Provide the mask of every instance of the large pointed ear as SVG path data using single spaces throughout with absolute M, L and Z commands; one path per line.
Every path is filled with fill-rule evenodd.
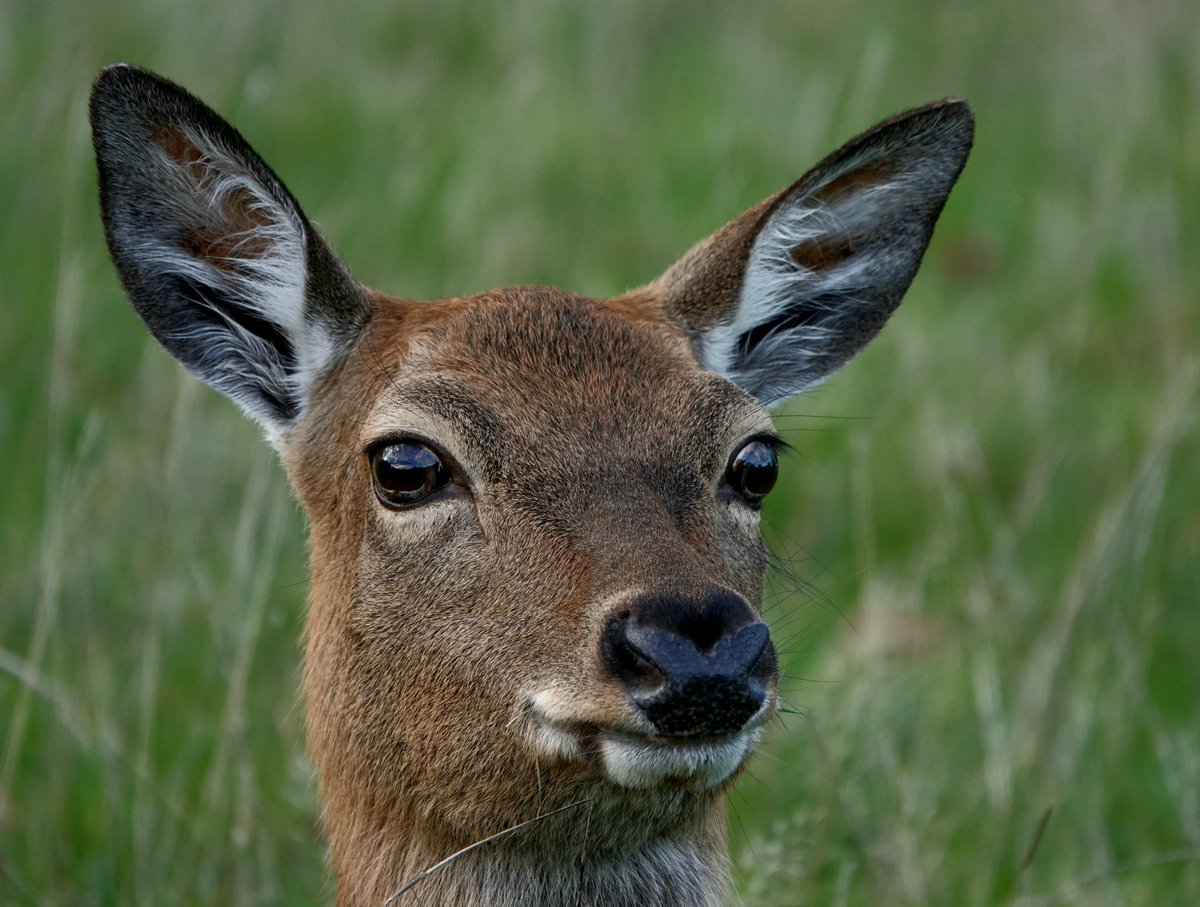
M 791 186 L 748 211 L 694 248 L 647 290 L 664 316 L 684 329 L 706 367 L 725 376 L 766 403 L 777 401 L 818 383 L 860 350 L 881 328 L 911 283 L 948 195 L 964 165 L 973 140 L 973 115 L 964 101 L 945 101 L 904 113 L 851 140 Z
M 110 252 L 134 308 L 157 340 L 195 375 L 233 399 L 275 438 L 301 415 L 314 382 L 357 335 L 369 312 L 366 295 L 314 230 L 285 186 L 233 128 L 185 90 L 151 73 L 125 64 L 104 69 L 94 86 L 90 108 L 99 179 L 101 210 Z

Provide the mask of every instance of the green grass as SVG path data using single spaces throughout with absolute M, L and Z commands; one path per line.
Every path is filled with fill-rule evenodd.
M 307 904 L 329 899 L 315 792 L 302 744 L 297 645 L 306 593 L 302 519 L 271 453 L 234 408 L 188 378 L 149 340 L 124 301 L 102 245 L 85 115 L 88 84 L 103 63 L 133 59 L 190 86 L 235 122 L 284 178 L 364 282 L 424 298 L 541 281 L 601 296 L 647 280 L 721 222 L 793 178 L 851 134 L 904 107 L 949 94 L 970 98 L 980 119 L 976 149 L 906 304 L 873 347 L 824 388 L 792 403 L 779 420 L 797 450 L 767 516 L 778 561 L 767 610 L 785 657 L 787 713 L 731 800 L 731 828 L 740 889 L 748 905 L 1156 905 L 1200 903 L 1200 259 L 1200 15 L 1189 2 L 773 3 L 367 3 L 345 10 L 309 2 L 179 4 L 10 1 L 0 6 L 0 475 L 0 904 Z

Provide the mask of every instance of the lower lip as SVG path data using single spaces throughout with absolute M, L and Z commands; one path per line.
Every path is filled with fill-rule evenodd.
M 608 779 L 623 787 L 641 789 L 660 787 L 680 787 L 696 790 L 710 790 L 729 778 L 741 765 L 761 733 L 757 730 L 742 732 L 724 741 L 696 743 L 679 743 L 600 732 L 598 736 L 600 758 Z
M 533 709 L 529 725 L 536 750 L 544 756 L 568 762 L 592 763 L 598 766 L 610 781 L 625 788 L 640 789 L 671 787 L 702 791 L 713 788 L 726 780 L 738 770 L 763 733 L 759 722 L 729 738 L 701 740 L 680 740 L 607 729 L 601 726 L 557 722 Z

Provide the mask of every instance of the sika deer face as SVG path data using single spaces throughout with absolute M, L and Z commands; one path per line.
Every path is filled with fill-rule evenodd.
M 488 813 L 530 808 L 549 786 L 577 798 L 581 784 L 707 792 L 735 773 L 774 706 L 775 656 L 757 614 L 766 556 L 758 532 L 758 505 L 774 480 L 775 434 L 765 410 L 753 397 L 701 367 L 682 333 L 654 319 L 632 319 L 619 307 L 542 289 L 515 289 L 447 303 L 417 304 L 381 299 L 360 348 L 318 396 L 312 414 L 285 443 L 292 474 L 313 520 L 314 561 L 356 565 L 350 570 L 315 571 L 309 697 L 341 688 L 333 714 L 354 714 L 354 729 L 370 742 L 362 762 L 422 802 L 457 784 L 489 795 Z M 330 432 L 347 425 L 337 440 L 338 460 L 329 455 Z

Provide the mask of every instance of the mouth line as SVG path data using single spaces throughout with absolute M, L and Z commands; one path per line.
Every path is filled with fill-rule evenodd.
M 755 728 L 748 725 L 736 732 L 715 737 L 666 737 L 666 735 L 640 731 L 638 729 L 599 724 L 592 721 L 566 721 L 552 718 L 533 708 L 529 715 L 535 725 L 561 733 L 575 734 L 581 738 L 602 738 L 640 746 L 658 746 L 666 750 L 694 750 L 709 749 L 729 743 Z
M 709 749 L 726 745 L 758 730 L 763 723 L 761 715 L 756 715 L 735 733 L 717 736 L 668 736 L 626 727 L 607 725 L 591 722 L 551 718 L 538 709 L 534 704 L 529 703 L 525 714 L 536 726 L 553 732 L 571 734 L 583 739 L 597 737 L 642 746 L 651 746 L 667 749 Z
M 757 715 L 736 733 L 724 736 L 670 737 L 626 727 L 607 726 L 591 722 L 551 718 L 530 702 L 525 714 L 533 729 L 538 750 L 544 754 L 595 765 L 611 781 L 623 787 L 642 789 L 663 786 L 679 786 L 706 791 L 723 782 L 738 770 L 759 738 L 767 710 Z

